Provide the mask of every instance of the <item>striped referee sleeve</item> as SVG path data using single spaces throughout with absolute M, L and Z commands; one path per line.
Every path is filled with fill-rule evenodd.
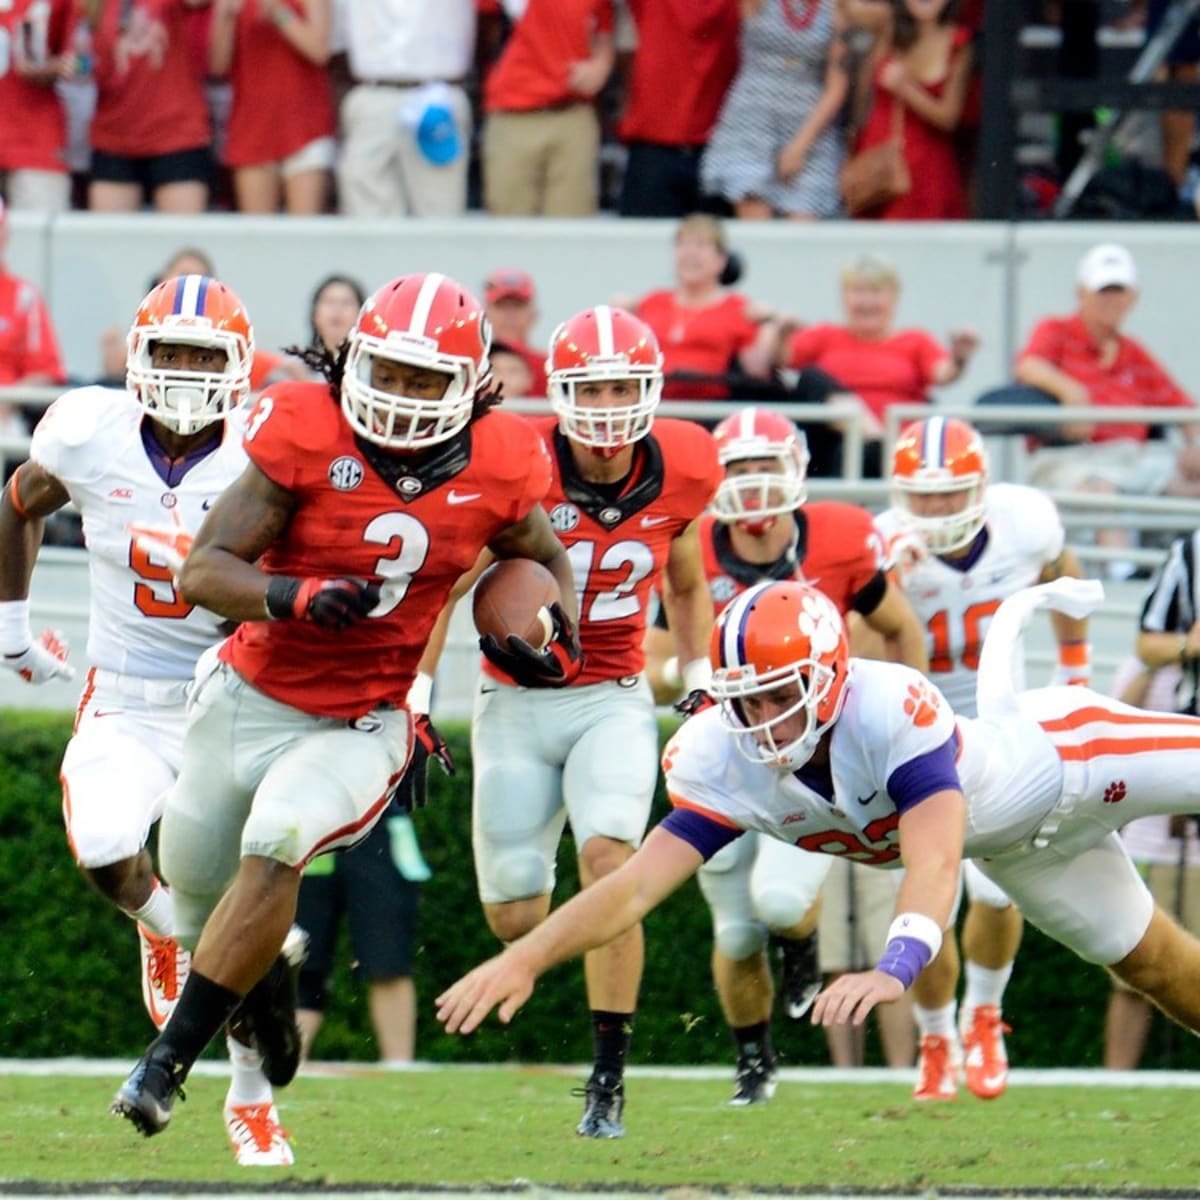
M 1158 569 L 1151 581 L 1143 606 L 1140 621 L 1140 630 L 1145 633 L 1187 631 L 1193 622 L 1193 590 L 1194 566 L 1196 558 L 1192 542 L 1196 535 L 1186 538 L 1177 538 L 1171 543 L 1166 560 Z

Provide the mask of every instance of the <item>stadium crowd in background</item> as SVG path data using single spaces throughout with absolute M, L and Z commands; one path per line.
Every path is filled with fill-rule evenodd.
M 970 215 L 975 130 L 979 124 L 981 4 L 951 0 L 593 0 L 196 0 L 13 0 L 0 13 L 11 51 L 0 77 L 0 173 L 14 207 L 60 212 L 68 206 L 126 212 L 148 205 L 163 211 L 338 212 L 353 216 L 454 216 L 470 208 L 502 215 L 586 215 L 603 208 L 625 215 L 674 217 L 705 209 L 748 218 L 845 216 L 840 173 L 845 162 L 898 136 L 910 181 L 901 194 L 854 215 L 886 219 L 956 219 Z M 1160 164 L 1169 189 L 1185 188 L 1194 126 L 1165 121 L 1163 145 L 1136 151 Z M 1053 6 L 1029 3 L 1029 19 L 1053 23 Z

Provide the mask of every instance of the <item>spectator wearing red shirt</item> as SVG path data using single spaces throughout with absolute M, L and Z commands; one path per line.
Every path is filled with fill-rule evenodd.
M 716 218 L 706 214 L 691 214 L 680 222 L 675 239 L 676 287 L 649 293 L 634 304 L 634 313 L 647 323 L 657 335 L 664 358 L 664 399 L 720 400 L 730 397 L 729 374 L 736 371 L 757 380 L 770 381 L 781 329 L 772 314 L 743 295 L 725 288 L 720 281 L 730 258 L 723 226 Z
M 626 103 L 618 134 L 629 150 L 619 203 L 620 215 L 630 217 L 682 217 L 722 202 L 704 199 L 699 180 L 700 161 L 726 94 L 738 68 L 739 0 L 626 0 L 637 31 L 637 44 L 630 66 Z
M 1132 254 L 1120 244 L 1101 244 L 1087 251 L 1077 273 L 1077 310 L 1072 316 L 1039 321 L 1016 362 L 1016 380 L 1048 394 L 1064 407 L 1137 405 L 1143 407 L 1194 407 L 1195 402 L 1140 343 L 1120 331 L 1138 298 L 1138 278 Z M 1179 427 L 1188 446 L 1178 455 L 1172 438 L 1148 442 L 1149 425 L 1135 422 L 1090 423 L 1072 422 L 1058 429 L 1059 436 L 1073 445 L 1039 447 L 1028 464 L 1028 482 L 1041 488 L 1107 493 L 1154 494 L 1162 492 L 1190 495 L 1200 494 L 1200 449 L 1195 425 Z M 1098 534 L 1100 545 L 1128 545 L 1120 530 Z
M 0 198 L 0 387 L 22 384 L 35 385 L 62 384 L 67 381 L 55 331 L 46 302 L 34 285 L 8 271 L 4 259 L 9 236 L 4 202 Z M 16 406 L 0 403 L 0 436 L 23 435 L 29 431 Z
M 336 125 L 331 82 L 325 68 L 330 54 L 331 0 L 216 0 L 208 63 L 213 75 L 231 75 L 232 103 L 223 160 L 232 170 L 237 210 L 250 213 L 275 213 L 282 204 L 289 214 L 310 215 L 325 211 L 336 155 Z
M 538 316 L 533 279 L 527 272 L 513 268 L 500 268 L 488 275 L 484 288 L 485 312 L 492 326 L 493 341 L 520 355 L 529 368 L 530 378 L 524 396 L 536 398 L 546 397 L 546 352 L 533 347 L 529 340 Z
M 601 131 L 593 100 L 609 78 L 615 59 L 612 0 L 504 0 L 504 8 L 515 24 L 501 56 L 488 75 L 484 89 L 483 171 L 485 208 L 496 215 L 580 217 L 594 215 L 598 207 L 597 168 Z
M 978 345 L 978 337 L 968 329 L 951 333 L 948 348 L 926 331 L 915 329 L 895 330 L 894 325 L 901 284 L 895 268 L 883 258 L 865 254 L 847 265 L 842 274 L 843 324 L 821 323 L 801 329 L 787 339 L 781 365 L 794 369 L 816 367 L 838 382 L 845 392 L 855 394 L 867 408 L 867 438 L 877 443 L 882 434 L 885 410 L 892 404 L 928 402 L 930 388 L 958 379 Z
M 212 170 L 210 128 L 202 67 L 193 54 L 186 0 L 134 0 L 121 4 L 97 0 L 76 0 L 77 41 L 90 31 L 92 62 L 96 84 L 96 106 L 90 129 L 92 152 L 88 204 L 93 211 L 138 212 L 147 194 L 158 212 L 199 213 L 207 207 Z M 76 59 L 75 70 L 87 67 Z
M 70 206 L 70 179 L 65 159 L 66 121 L 63 105 L 55 89 L 70 26 L 71 0 L 11 0 L 0 8 L 0 44 L 7 44 L 7 55 L 0 59 L 0 177 L 11 208 L 61 212 Z

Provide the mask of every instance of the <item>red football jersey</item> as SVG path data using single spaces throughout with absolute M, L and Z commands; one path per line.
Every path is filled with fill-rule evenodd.
M 649 435 L 638 443 L 635 467 L 623 491 L 615 499 L 579 477 L 567 439 L 558 433 L 555 418 L 539 418 L 531 423 L 544 437 L 554 466 L 550 489 L 542 502 L 571 560 L 580 610 L 580 640 L 587 659 L 578 686 L 639 674 L 644 665 L 643 643 L 649 591 L 666 563 L 672 542 L 704 511 L 722 477 L 715 443 L 708 431 L 693 423 L 674 419 L 656 419 Z
M 383 703 L 403 704 L 431 629 L 454 584 L 474 563 L 480 550 L 504 530 L 525 518 L 548 490 L 551 471 L 544 443 L 524 419 L 503 411 L 491 411 L 433 455 L 421 455 L 407 474 L 403 456 L 365 453 L 324 383 L 283 383 L 265 390 L 248 421 L 245 445 L 250 458 L 263 473 L 296 496 L 298 504 L 285 530 L 259 561 L 265 572 L 300 577 L 356 576 L 380 583 L 382 598 L 370 617 L 338 633 L 298 619 L 242 623 L 220 653 L 253 685 L 274 698 L 311 714 L 354 718 Z M 371 463 L 372 457 L 385 458 L 392 483 Z
M 705 572 L 718 614 L 735 596 L 768 579 L 798 579 L 817 587 L 834 602 L 844 617 L 852 608 L 866 615 L 873 611 L 882 598 L 885 585 L 882 542 L 869 512 L 857 506 L 835 501 L 806 502 L 794 515 L 798 533 L 793 551 L 771 564 L 749 564 L 737 556 L 732 549 L 728 527 L 706 515 L 700 529 Z
M 66 120 L 63 105 L 53 86 L 30 81 L 16 71 L 14 62 L 18 47 L 35 61 L 44 61 L 62 53 L 66 45 L 72 0 L 13 0 L 0 6 L 0 171 L 28 169 L 66 172 L 63 156 L 66 139 Z

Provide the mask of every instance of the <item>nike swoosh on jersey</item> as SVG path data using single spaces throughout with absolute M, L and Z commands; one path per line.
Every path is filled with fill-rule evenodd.
M 643 516 L 640 522 L 641 528 L 651 528 L 665 523 L 671 519 L 669 516 L 651 517 L 653 516 Z
M 451 489 L 447 496 L 447 502 L 452 505 L 466 503 L 480 498 L 482 493 L 459 493 Z
M 863 806 L 870 804 L 878 793 L 878 789 L 877 789 L 865 797 L 856 797 L 856 802 Z

